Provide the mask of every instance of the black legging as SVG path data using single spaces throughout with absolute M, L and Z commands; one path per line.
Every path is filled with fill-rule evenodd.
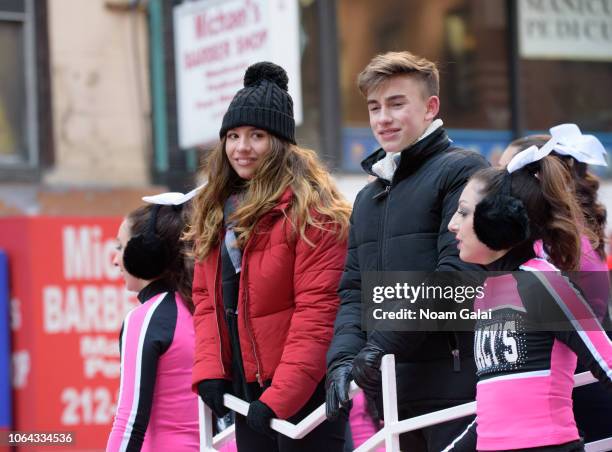
M 345 439 L 345 433 L 347 418 L 341 415 L 335 422 L 325 421 L 302 439 L 294 440 L 281 434 L 277 434 L 276 438 L 272 438 L 251 429 L 247 424 L 244 416 L 236 413 L 235 420 L 235 434 L 238 452 L 343 452 Z M 322 382 L 318 386 L 313 395 L 303 408 L 295 415 L 287 420 L 296 424 L 304 418 L 320 405 L 324 403 L 325 397 L 324 383 Z

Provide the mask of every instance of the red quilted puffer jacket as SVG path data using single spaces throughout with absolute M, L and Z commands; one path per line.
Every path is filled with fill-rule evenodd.
M 260 399 L 274 411 L 279 418 L 287 418 L 296 413 L 311 397 L 318 383 L 323 379 L 326 369 L 325 356 L 333 335 L 333 326 L 339 303 L 337 290 L 346 254 L 346 243 L 332 231 L 309 227 L 306 233 L 313 247 L 292 233 L 287 214 L 292 198 L 292 192 L 288 189 L 281 198 L 278 205 L 260 219 L 253 234 L 243 250 L 238 307 L 239 336 L 246 381 L 262 383 L 271 379 L 271 386 L 264 391 Z M 195 362 L 193 370 L 194 389 L 201 380 L 222 378 L 231 379 L 231 349 L 228 329 L 224 316 L 222 299 L 220 250 L 218 245 L 206 258 L 196 264 L 193 286 L 194 316 L 196 336 Z

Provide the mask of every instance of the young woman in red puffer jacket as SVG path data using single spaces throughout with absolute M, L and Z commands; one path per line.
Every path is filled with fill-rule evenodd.
M 210 154 L 202 172 L 208 183 L 194 199 L 194 216 L 188 237 L 194 240 L 196 260 L 193 289 L 196 348 L 192 384 L 208 406 L 219 416 L 227 411 L 223 405 L 223 393 L 230 392 L 251 403 L 247 417 L 236 414 L 236 438 L 239 451 L 288 451 L 311 450 L 342 451 L 346 420 L 326 421 L 301 440 L 291 440 L 271 430 L 269 421 L 274 417 L 297 422 L 324 401 L 325 355 L 333 334 L 333 325 L 339 302 L 337 288 L 344 265 L 350 207 L 341 196 L 314 153 L 295 145 L 292 101 L 287 91 L 287 76 L 283 69 L 271 63 L 257 63 L 246 70 L 244 88 L 237 93 L 223 119 L 219 144 Z

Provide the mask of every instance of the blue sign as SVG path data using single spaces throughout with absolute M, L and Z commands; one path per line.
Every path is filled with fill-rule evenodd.
M 7 256 L 4 252 L 0 251 L 0 429 L 10 429 L 12 422 L 11 414 L 12 408 L 10 368 L 10 361 L 11 357 L 10 350 L 10 331 L 9 316 L 10 302 L 8 270 L 8 261 Z
M 446 129 L 449 136 L 456 146 L 474 150 L 486 157 L 494 166 L 506 147 L 512 140 L 512 133 L 507 130 L 496 131 L 473 129 Z M 349 172 L 362 172 L 360 161 L 380 147 L 373 135 L 369 127 L 344 127 L 342 133 L 342 170 Z M 592 132 L 583 132 L 595 135 L 603 144 L 609 155 L 612 155 L 612 133 Z M 612 166 L 606 168 L 598 167 L 590 167 L 591 171 L 604 178 L 612 178 Z M 546 133 L 542 131 L 528 131 L 526 135 Z M 612 157 L 608 160 L 612 163 Z
M 342 131 L 342 162 L 341 167 L 343 171 L 352 172 L 362 172 L 360 163 L 363 159 L 380 147 L 373 135 L 370 128 L 361 127 L 345 127 Z
M 493 165 L 497 164 L 499 158 L 507 146 L 512 140 L 512 135 L 510 131 L 471 130 L 465 129 L 447 129 L 447 133 L 455 145 L 466 149 L 470 149 L 478 152 L 487 158 Z

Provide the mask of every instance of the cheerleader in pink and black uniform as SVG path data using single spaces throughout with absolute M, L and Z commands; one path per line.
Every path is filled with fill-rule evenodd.
M 612 343 L 601 327 L 596 316 L 578 288 L 560 271 L 578 270 L 581 256 L 581 211 L 572 194 L 570 175 L 557 158 L 548 156 L 555 144 L 552 140 L 541 148 L 532 147 L 516 155 L 505 169 L 485 169 L 474 174 L 461 195 L 457 211 L 449 224 L 449 229 L 456 234 L 461 260 L 486 265 L 487 270 L 499 272 L 487 278 L 484 298 L 476 301 L 475 309 L 490 310 L 491 318 L 478 321 L 476 326 L 475 353 L 479 379 L 477 387 L 477 417 L 474 424 L 444 450 L 470 450 L 466 445 L 476 436 L 478 451 L 521 450 L 571 452 L 584 450 L 573 416 L 571 399 L 574 372 L 578 358 L 603 384 L 612 389 Z M 541 241 L 549 261 L 535 256 L 534 242 Z
M 141 304 L 130 312 L 124 320 L 120 337 L 121 361 L 121 376 L 119 400 L 111 433 L 107 445 L 107 451 L 199 451 L 198 399 L 191 389 L 191 378 L 194 354 L 193 304 L 191 300 L 191 287 L 192 267 L 184 253 L 184 245 L 180 239 L 185 225 L 181 206 L 146 205 L 130 213 L 120 226 L 117 238 L 117 249 L 112 262 L 120 268 L 128 290 L 137 292 Z
M 516 154 L 532 146 L 543 147 L 553 136 L 555 140 L 551 154 L 560 160 L 571 176 L 574 187 L 574 195 L 582 211 L 584 231 L 581 237 L 581 255 L 579 272 L 574 274 L 575 280 L 599 320 L 610 329 L 610 288 L 608 268 L 605 249 L 606 208 L 598 199 L 599 180 L 591 171 L 592 167 L 607 167 L 606 151 L 603 145 L 594 135 L 582 134 L 577 124 L 561 124 L 550 129 L 550 135 L 532 135 L 514 140 L 506 149 L 500 159 L 500 166 L 505 167 Z M 586 442 L 590 442 L 612 437 L 612 392 L 608 391 L 599 383 L 576 387 L 573 392 L 573 410 L 579 432 Z M 542 242 L 537 240 L 535 250 L 537 256 L 546 258 Z M 580 364 L 575 373 L 585 372 L 585 368 Z

